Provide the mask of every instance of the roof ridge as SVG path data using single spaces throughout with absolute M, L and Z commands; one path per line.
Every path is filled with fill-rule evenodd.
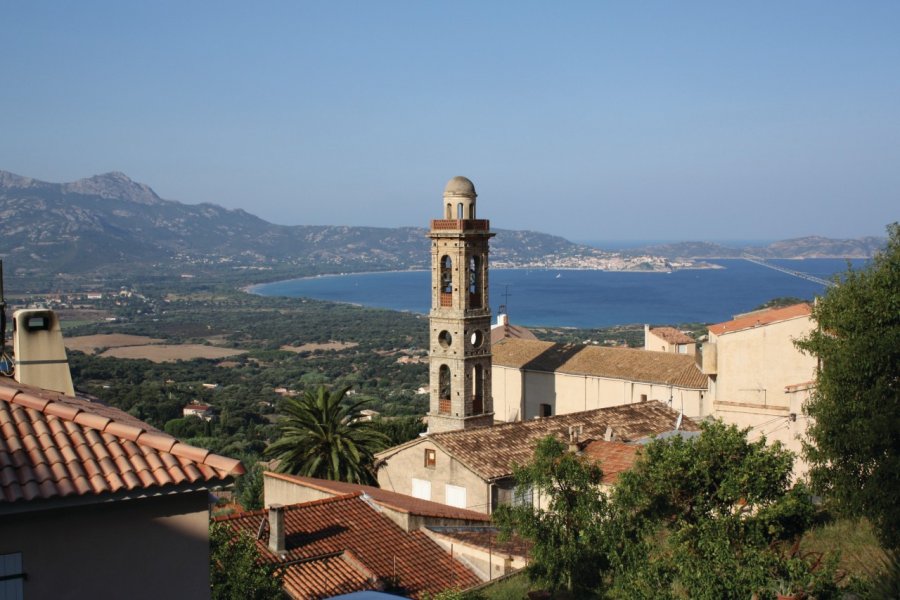
M 348 501 L 362 496 L 364 492 L 358 491 L 345 494 L 342 494 L 310 501 L 291 504 L 284 507 L 286 511 L 291 510 L 298 510 L 309 507 L 335 503 Z

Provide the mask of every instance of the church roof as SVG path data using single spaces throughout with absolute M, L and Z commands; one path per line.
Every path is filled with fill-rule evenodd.
M 492 347 L 492 360 L 494 365 L 532 371 L 553 372 L 609 378 L 695 389 L 708 389 L 708 377 L 702 373 L 693 356 L 658 352 L 651 352 L 640 349 L 616 348 L 588 345 L 559 344 L 550 342 L 509 338 Z

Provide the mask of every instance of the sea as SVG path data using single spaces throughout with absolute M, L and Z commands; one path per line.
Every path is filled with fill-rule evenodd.
M 504 307 L 511 323 L 528 326 L 591 328 L 640 323 L 656 324 L 712 323 L 731 319 L 736 314 L 749 311 L 774 298 L 790 296 L 810 300 L 825 293 L 825 285 L 740 259 L 705 259 L 707 263 L 718 265 L 719 269 L 688 269 L 669 272 L 610 272 L 590 270 L 528 269 L 490 269 L 490 305 L 495 315 Z M 282 281 L 252 286 L 248 290 L 259 295 L 319 299 L 426 314 L 430 309 L 430 271 L 395 271 L 389 272 L 331 275 Z M 849 265 L 856 270 L 869 262 L 861 259 L 804 259 L 800 260 L 769 260 L 772 264 L 827 280 L 846 271 Z

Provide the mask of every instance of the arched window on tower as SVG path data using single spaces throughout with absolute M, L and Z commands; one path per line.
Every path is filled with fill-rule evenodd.
M 482 268 L 481 261 L 479 256 L 472 256 L 469 258 L 468 273 L 468 286 L 469 308 L 483 308 L 483 301 Z
M 440 307 L 452 307 L 452 292 L 453 288 L 452 267 L 452 261 L 449 256 L 445 255 L 441 258 L 440 267 Z
M 452 219 L 452 204 L 447 202 L 446 206 L 445 215 L 445 219 Z
M 463 204 L 461 201 L 457 206 L 457 219 L 461 220 L 465 218 L 464 213 Z
M 475 219 L 475 204 L 473 201 L 469 206 L 469 214 L 468 218 L 471 219 Z
M 473 370 L 474 390 L 473 388 L 472 411 L 473 415 L 478 415 L 484 413 L 484 371 L 482 365 L 476 363 Z
M 444 414 L 449 414 L 451 409 L 451 377 L 450 368 L 446 365 L 441 365 L 439 369 L 439 395 L 439 413 Z

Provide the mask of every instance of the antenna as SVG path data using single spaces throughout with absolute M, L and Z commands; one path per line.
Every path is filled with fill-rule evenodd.
M 0 259 L 0 354 L 2 354 L 5 349 L 6 338 L 5 338 L 7 322 L 6 319 L 6 307 L 3 278 L 3 261 Z
M 509 284 L 506 284 L 504 291 L 502 295 L 504 299 L 504 303 L 501 307 L 499 312 L 503 313 L 507 313 L 508 302 L 508 298 L 512 295 L 509 291 Z

